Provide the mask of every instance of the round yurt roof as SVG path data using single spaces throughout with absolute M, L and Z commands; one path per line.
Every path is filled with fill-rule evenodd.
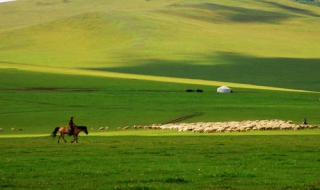
M 217 92 L 224 93 L 231 93 L 232 91 L 232 89 L 226 86 L 222 86 L 218 88 L 217 87 Z

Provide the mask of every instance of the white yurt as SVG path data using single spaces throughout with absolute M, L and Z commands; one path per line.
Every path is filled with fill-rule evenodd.
M 222 86 L 218 88 L 217 87 L 217 92 L 222 93 L 232 93 L 232 89 L 226 86 Z

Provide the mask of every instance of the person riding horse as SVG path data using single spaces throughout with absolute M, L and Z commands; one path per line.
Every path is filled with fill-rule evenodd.
M 64 135 L 70 133 L 70 127 L 68 126 L 63 126 L 59 127 L 59 126 L 55 128 L 51 135 L 53 138 L 56 137 L 57 132 L 60 132 L 60 137 L 59 135 L 58 144 L 61 138 L 62 139 L 63 139 L 65 143 L 67 141 L 64 139 Z M 74 142 L 78 143 L 78 136 L 81 131 L 85 132 L 84 133 L 88 135 L 88 131 L 86 126 L 75 126 L 74 129 L 73 133 L 74 133 L 73 135 L 74 139 L 70 142 L 72 143 Z
M 75 125 L 73 121 L 73 117 L 71 117 L 69 121 L 69 127 L 70 131 L 69 129 L 69 135 L 73 135 L 74 131 L 74 129 Z

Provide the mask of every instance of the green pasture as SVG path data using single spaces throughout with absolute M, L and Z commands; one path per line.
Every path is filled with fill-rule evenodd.
M 228 136 L 212 135 L 206 136 L 187 133 L 169 132 L 170 134 L 163 136 L 89 136 L 80 135 L 79 144 L 57 144 L 55 139 L 48 137 L 18 138 L 0 138 L 0 153 L 2 161 L 0 163 L 0 185 L 1 189 L 129 189 L 242 189 L 320 189 L 319 133 L 312 135 L 299 135 L 295 133 L 284 135 L 260 135 Z
M 19 0 L 14 2 L 0 3 L 0 126 L 0 189 L 207 189 L 320 189 L 319 129 L 295 131 L 251 131 L 247 133 L 196 134 L 189 132 L 141 130 L 117 130 L 118 127 L 164 123 L 189 115 L 197 115 L 182 122 L 236 121 L 270 119 L 290 120 L 299 125 L 305 117 L 311 125 L 320 125 L 320 81 L 319 77 L 320 63 L 320 7 L 299 3 L 293 0 L 178 0 L 93 0 Z M 81 133 L 78 144 L 60 143 L 48 136 L 56 126 L 66 126 L 71 115 L 76 125 L 86 125 L 89 129 L 89 136 Z M 223 85 L 230 86 L 235 93 L 229 94 L 216 93 L 216 88 Z M 186 93 L 185 89 L 203 89 L 203 93 Z M 99 133 L 98 128 L 107 126 L 109 131 Z
M 0 4 L 0 63 L 22 67 L 26 66 L 53 67 L 114 72 L 158 76 L 198 79 L 284 88 L 314 91 L 319 91 L 319 80 L 316 73 L 319 69 L 320 37 L 316 35 L 320 28 L 319 18 L 320 12 L 319 7 L 300 4 L 292 0 L 270 1 L 261 1 L 255 0 L 250 2 L 233 0 L 227 1 L 216 1 L 184 0 L 180 1 L 166 0 L 132 2 L 127 0 L 109 1 L 97 0 L 93 2 L 82 1 L 42 0 L 22 0 L 14 2 Z
M 298 124 L 306 117 L 310 124 L 316 125 L 320 124 L 319 107 L 319 93 L 301 92 L 293 92 L 239 88 L 235 88 L 233 94 L 220 94 L 216 92 L 216 86 L 209 86 L 190 84 L 169 83 L 141 80 L 100 77 L 51 74 L 23 71 L 12 69 L 3 69 L 0 76 L 1 80 L 0 100 L 2 107 L 0 112 L 1 122 L 0 126 L 5 129 L 0 135 L 18 133 L 18 131 L 10 132 L 12 127 L 24 129 L 23 133 L 29 134 L 34 133 L 51 133 L 56 126 L 66 126 L 71 115 L 75 117 L 75 124 L 96 128 L 108 126 L 112 131 L 120 127 L 138 125 L 148 125 L 156 123 L 164 123 L 183 116 L 199 113 L 201 114 L 183 122 L 212 121 L 233 121 L 264 119 L 274 119 L 291 120 Z M 189 88 L 193 89 L 202 88 L 205 93 L 188 93 L 184 91 Z
M 37 66 L 46 66 L 83 69 L 158 76 L 199 79 L 277 87 L 304 90 L 319 91 L 319 80 L 315 72 L 319 70 L 320 38 L 317 34 L 320 29 L 319 17 L 320 13 L 320 7 L 300 4 L 292 0 L 270 1 L 239 1 L 235 0 L 225 1 L 221 0 L 215 1 L 185 0 L 177 1 L 169 0 L 132 2 L 127 0 L 109 1 L 97 0 L 93 2 L 81 1 L 41 0 L 21 0 L 10 3 L 4 3 L 0 5 L 0 62 L 12 64 L 25 64 Z

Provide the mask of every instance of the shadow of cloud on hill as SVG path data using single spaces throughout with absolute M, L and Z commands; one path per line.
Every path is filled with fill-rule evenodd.
M 227 21 L 243 23 L 250 23 L 257 22 L 275 24 L 282 22 L 282 21 L 290 19 L 297 16 L 289 14 L 278 12 L 261 10 L 257 9 L 252 9 L 240 7 L 222 5 L 211 3 L 204 3 L 202 4 L 174 4 L 169 6 L 165 9 L 159 10 L 158 12 L 176 16 L 199 20 L 209 22 L 223 22 Z M 302 11 L 299 9 L 300 13 Z
M 206 61 L 206 64 L 201 64 L 201 62 L 187 60 L 183 61 L 153 60 L 141 61 L 138 60 L 134 62 L 139 63 L 139 66 L 134 66 L 114 68 L 88 68 L 94 70 L 107 71 L 125 73 L 147 75 L 161 76 L 196 79 L 210 80 L 248 84 L 268 86 L 315 91 L 320 91 L 320 79 L 317 72 L 320 70 L 320 59 L 285 58 L 263 58 L 225 52 L 221 52 L 217 55 L 205 56 L 205 60 L 209 60 L 212 60 L 212 64 L 208 64 L 208 61 Z
M 283 9 L 291 12 L 305 15 L 309 16 L 320 17 L 320 15 L 318 14 L 316 14 L 308 10 L 307 10 L 300 8 L 290 6 L 281 4 L 276 2 L 265 2 L 267 1 L 263 2 L 269 5 L 275 6 L 275 7 Z

